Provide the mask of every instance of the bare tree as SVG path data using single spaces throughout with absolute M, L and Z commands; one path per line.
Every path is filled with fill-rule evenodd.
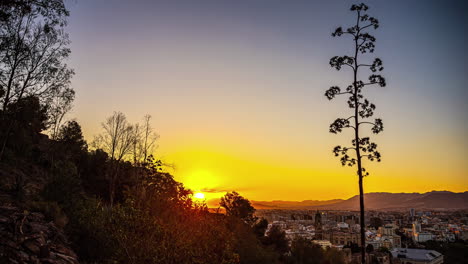
M 379 21 L 375 18 L 370 16 L 366 13 L 368 6 L 362 3 L 360 5 L 351 5 L 351 11 L 356 12 L 356 24 L 344 30 L 339 26 L 332 34 L 333 37 L 346 35 L 350 35 L 353 40 L 353 48 L 354 54 L 351 56 L 336 56 L 330 59 L 330 66 L 340 71 L 342 67 L 347 67 L 351 69 L 353 73 L 353 82 L 343 91 L 338 86 L 333 86 L 326 91 L 325 96 L 330 100 L 334 98 L 338 95 L 349 95 L 348 106 L 353 110 L 353 114 L 346 118 L 337 118 L 330 126 L 330 132 L 335 133 L 342 132 L 343 128 L 352 128 L 354 131 L 354 136 L 351 142 L 353 146 L 349 147 L 336 146 L 333 150 L 334 156 L 339 156 L 342 165 L 352 166 L 357 165 L 358 168 L 357 173 L 359 186 L 360 202 L 361 253 L 361 262 L 365 264 L 365 217 L 363 181 L 364 176 L 370 175 L 363 166 L 363 157 L 371 161 L 376 161 L 380 162 L 381 156 L 377 149 L 377 144 L 371 141 L 369 137 L 363 137 L 360 133 L 360 129 L 362 125 L 371 125 L 371 131 L 376 134 L 384 130 L 382 121 L 379 117 L 373 121 L 368 121 L 369 118 L 373 116 L 376 106 L 367 99 L 364 98 L 363 91 L 372 85 L 386 86 L 385 78 L 375 72 L 383 70 L 382 60 L 376 57 L 372 64 L 360 63 L 360 56 L 361 54 L 374 52 L 376 38 L 365 30 L 370 29 L 377 29 L 379 25 Z M 372 72 L 367 81 L 360 80 L 358 74 L 360 69 L 367 69 Z
M 138 124 L 134 125 L 134 139 L 132 151 L 134 164 L 142 164 L 146 163 L 149 156 L 153 154 L 153 152 L 157 147 L 156 143 L 160 136 L 156 133 L 151 125 L 151 115 L 145 115 L 143 119 L 143 125 Z
M 141 162 L 142 156 L 142 147 L 141 142 L 142 130 L 139 123 L 138 125 L 138 123 L 134 125 L 133 133 L 134 133 L 133 137 L 134 139 L 132 143 L 132 152 L 134 166 Z
M 52 139 L 56 139 L 64 121 L 65 115 L 71 111 L 73 105 L 72 103 L 74 99 L 75 93 L 72 89 L 64 89 L 61 94 L 56 94 L 48 103 L 49 128 L 49 132 Z
M 145 115 L 144 118 L 143 128 L 142 149 L 142 154 L 143 162 L 145 162 L 152 153 L 157 147 L 156 141 L 159 139 L 159 135 L 155 132 L 151 125 L 150 120 L 151 122 L 151 115 Z
M 101 134 L 97 135 L 94 139 L 93 143 L 93 147 L 101 149 L 108 153 L 111 159 L 112 160 L 121 161 L 125 157 L 131 153 L 131 148 L 132 146 L 134 133 L 133 132 L 133 126 L 127 121 L 126 117 L 123 113 L 119 112 L 114 112 L 114 114 L 106 119 L 106 121 L 101 124 L 103 130 Z
M 96 136 L 93 141 L 92 146 L 96 149 L 101 149 L 108 153 L 110 157 L 110 168 L 107 177 L 109 184 L 109 195 L 110 205 L 112 206 L 114 201 L 116 185 L 117 185 L 119 175 L 120 163 L 122 161 L 131 154 L 132 148 L 135 138 L 134 128 L 127 120 L 124 114 L 120 112 L 115 112 L 112 116 L 108 117 L 104 123 L 102 123 L 102 133 Z

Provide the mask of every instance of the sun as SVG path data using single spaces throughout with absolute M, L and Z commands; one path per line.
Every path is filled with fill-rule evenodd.
M 194 194 L 194 198 L 199 199 L 204 199 L 205 197 L 205 195 L 203 193 L 199 192 L 198 192 Z

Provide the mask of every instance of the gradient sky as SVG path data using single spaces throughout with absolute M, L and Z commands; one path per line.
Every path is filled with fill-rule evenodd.
M 209 198 L 221 195 L 225 191 L 235 190 L 252 200 L 292 200 L 346 198 L 359 193 L 354 169 L 343 167 L 330 151 L 335 145 L 349 142 L 351 133 L 335 135 L 328 132 L 329 123 L 339 116 L 347 117 L 350 110 L 344 100 L 329 101 L 322 95 L 329 86 L 347 84 L 351 79 L 351 72 L 331 69 L 328 64 L 329 57 L 348 53 L 352 44 L 349 38 L 333 38 L 329 35 L 337 26 L 348 25 L 354 17 L 348 9 L 352 1 L 338 0 L 317 1 L 251 0 L 238 1 L 216 0 L 158 1 L 81 0 L 67 2 L 71 12 L 68 29 L 72 43 L 72 54 L 69 64 L 77 71 L 72 83 L 77 93 L 74 110 L 70 115 L 81 123 L 87 140 L 100 131 L 100 123 L 114 111 L 123 111 L 132 122 L 139 122 L 145 114 L 152 114 L 154 127 L 161 136 L 156 156 L 175 164 L 175 178 L 194 190 L 213 190 Z M 375 55 L 383 59 L 388 86 L 384 88 L 374 88 L 367 94 L 377 105 L 376 117 L 383 117 L 385 132 L 374 137 L 383 155 L 382 163 L 368 165 L 371 175 L 365 179 L 365 192 L 422 192 L 434 190 L 468 191 L 467 60 L 467 1 L 406 0 L 392 1 L 368 1 L 370 14 L 380 19 L 381 26 L 375 34 L 377 38 Z

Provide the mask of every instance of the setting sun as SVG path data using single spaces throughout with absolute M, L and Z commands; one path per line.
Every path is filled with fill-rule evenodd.
M 194 194 L 194 198 L 199 199 L 204 199 L 205 197 L 205 195 L 203 193 L 199 192 L 198 192 Z

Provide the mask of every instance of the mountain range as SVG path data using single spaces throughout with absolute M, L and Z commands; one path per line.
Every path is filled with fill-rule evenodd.
M 458 193 L 447 191 L 432 191 L 425 193 L 394 193 L 378 192 L 365 194 L 365 204 L 366 210 L 398 210 L 411 208 L 420 209 L 434 209 L 441 210 L 468 209 L 468 191 Z M 357 195 L 345 200 L 341 199 L 326 200 L 322 201 L 316 200 L 292 201 L 251 201 L 252 205 L 257 209 L 274 209 L 297 210 L 313 210 L 317 209 L 326 210 L 359 210 L 359 196 Z

